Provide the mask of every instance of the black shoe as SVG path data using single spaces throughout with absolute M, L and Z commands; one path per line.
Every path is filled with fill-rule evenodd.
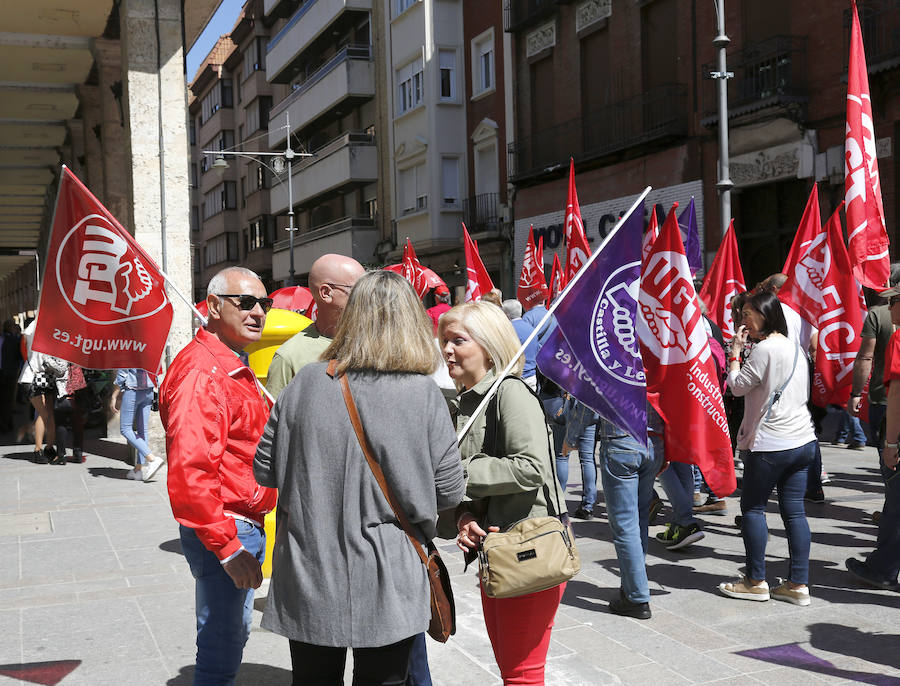
M 56 455 L 51 458 L 49 462 L 50 465 L 60 466 L 64 466 L 67 464 L 67 460 L 65 454 Z
M 648 521 L 649 525 L 653 525 L 657 517 L 663 508 L 663 501 L 655 492 L 649 506 L 649 514 Z
M 804 499 L 805 500 L 812 503 L 821 504 L 825 502 L 825 498 L 824 493 L 822 489 L 818 489 L 817 491 L 809 491 L 805 494 Z
M 43 464 L 45 465 L 49 463 L 49 459 L 43 450 L 35 450 L 34 455 L 33 462 L 37 464 Z
M 741 529 L 742 525 L 742 515 L 736 515 L 734 519 L 734 525 L 739 529 Z
M 610 601 L 609 608 L 612 613 L 622 616 L 645 620 L 651 618 L 651 612 L 649 603 L 634 603 L 623 597 Z
M 854 558 L 850 558 L 846 560 L 845 564 L 850 574 L 858 580 L 866 584 L 882 590 L 888 590 L 896 592 L 900 592 L 900 584 L 883 579 L 878 578 L 867 565 L 866 563 Z
M 591 509 L 587 509 L 583 506 L 579 506 L 579 508 L 573 513 L 573 517 L 580 519 L 589 520 L 594 518 L 593 512 Z

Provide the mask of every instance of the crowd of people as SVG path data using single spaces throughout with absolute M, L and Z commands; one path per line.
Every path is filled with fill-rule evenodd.
M 529 309 L 494 292 L 478 302 L 453 305 L 446 286 L 434 292 L 436 305 L 426 311 L 409 282 L 389 271 L 368 272 L 349 256 L 325 255 L 313 263 L 308 279 L 318 318 L 278 348 L 268 369 L 265 394 L 244 350 L 260 339 L 272 301 L 255 272 L 231 266 L 213 277 L 207 288 L 208 323 L 174 359 L 159 390 L 159 409 L 166 436 L 166 457 L 153 455 L 147 440 L 148 413 L 154 402 L 154 380 L 140 369 L 118 370 L 112 402 L 121 416 L 121 431 L 138 456 L 127 478 L 146 481 L 168 460 L 167 488 L 186 560 L 196 581 L 197 648 L 194 684 L 233 684 L 249 636 L 254 590 L 260 587 L 265 549 L 264 515 L 277 509 L 272 578 L 261 626 L 288 638 L 295 684 L 341 684 L 348 649 L 353 651 L 354 684 L 431 684 L 425 636 L 430 617 L 427 573 L 399 520 L 401 510 L 424 546 L 436 537 L 453 538 L 468 562 L 478 559 L 485 537 L 531 517 L 592 520 L 602 496 L 619 564 L 620 590 L 609 611 L 644 621 L 652 616 L 646 560 L 650 525 L 664 508 L 657 484 L 668 502 L 670 516 L 653 544 L 680 550 L 704 538 L 702 515 L 725 515 L 728 501 L 710 492 L 697 466 L 665 461 L 665 421 L 648 403 L 646 443 L 578 401 L 540 373 L 535 358 L 555 325 L 543 303 Z M 731 302 L 736 334 L 728 341 L 707 316 L 705 323 L 729 417 L 740 487 L 740 526 L 747 555 L 744 575 L 717 587 L 726 598 L 810 605 L 810 533 L 804 503 L 825 500 L 819 436 L 825 411 L 808 402 L 818 332 L 776 296 L 785 276 L 775 274 Z M 848 572 L 871 587 L 896 591 L 900 556 L 896 469 L 900 428 L 900 377 L 900 286 L 871 296 L 847 407 L 829 408 L 841 416 L 835 442 L 850 449 L 876 444 L 886 491 L 876 548 L 865 560 L 847 559 Z M 480 593 L 485 626 L 504 684 L 542 684 L 551 631 L 567 584 L 508 598 Z M 18 363 L 30 388 L 36 461 L 65 464 L 70 431 L 75 462 L 82 459 L 83 422 L 76 420 L 85 383 L 81 368 L 26 349 Z M 767 537 L 766 506 L 774 490 L 787 536 L 790 557 L 784 580 L 770 587 L 765 561 Z M 557 506 L 569 480 L 569 460 L 577 451 L 582 483 L 580 502 L 571 515 Z M 365 453 L 373 454 L 394 497 L 389 503 Z M 482 401 L 509 365 L 513 365 L 485 406 Z M 4 328 L 2 377 L 7 379 L 7 334 Z M 860 422 L 863 395 L 868 401 L 868 421 Z M 355 403 L 361 428 L 353 426 L 351 403 Z

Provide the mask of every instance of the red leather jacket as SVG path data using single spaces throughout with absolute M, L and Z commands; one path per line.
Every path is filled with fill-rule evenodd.
M 245 366 L 233 351 L 204 329 L 200 329 L 195 337 L 175 358 L 166 375 L 160 391 L 160 416 L 166 432 L 168 467 L 168 491 L 174 516 L 179 523 L 195 530 L 202 543 L 221 560 L 229 557 L 241 548 L 233 518 L 228 513 L 250 519 L 262 525 L 264 517 L 275 505 L 276 490 L 259 486 L 253 477 L 252 467 L 257 445 L 268 417 L 268 407 L 257 388 L 252 370 Z

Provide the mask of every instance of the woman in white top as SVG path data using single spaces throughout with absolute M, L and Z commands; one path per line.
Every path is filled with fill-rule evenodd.
M 762 292 L 749 297 L 742 308 L 742 324 L 731 344 L 728 384 L 734 396 L 745 398 L 744 417 L 737 435 L 737 446 L 742 453 L 744 468 L 741 498 L 742 527 L 746 556 L 746 576 L 735 582 L 726 582 L 719 585 L 720 591 L 728 597 L 765 602 L 771 597 L 798 605 L 809 605 L 808 579 L 810 534 L 803 503 L 808 471 L 814 459 L 816 436 L 807 406 L 810 390 L 806 358 L 797 345 L 787 338 L 787 327 L 780 303 L 774 293 Z M 790 565 L 788 580 L 770 591 L 765 574 L 765 552 L 768 535 L 765 512 L 768 499 L 777 484 L 780 511 L 789 543 Z M 748 338 L 757 342 L 742 367 L 739 358 Z

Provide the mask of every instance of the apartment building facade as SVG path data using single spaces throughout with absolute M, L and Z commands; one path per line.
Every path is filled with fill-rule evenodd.
M 588 239 L 595 247 L 646 184 L 654 187 L 647 203 L 665 211 L 677 200 L 682 208 L 693 196 L 709 266 L 725 227 L 719 211 L 716 86 L 709 73 L 716 70 L 714 3 L 692 3 L 664 0 L 630 3 L 608 0 L 555 1 L 529 0 L 506 4 L 505 27 L 515 46 L 516 139 L 508 146 L 508 164 L 515 191 L 515 256 L 519 266 L 530 224 L 544 240 L 546 261 L 563 248 L 562 229 L 569 155 L 575 158 L 577 186 Z M 782 268 L 813 182 L 818 180 L 822 215 L 834 211 L 843 196 L 843 151 L 849 18 L 846 3 L 839 0 L 730 0 L 726 3 L 729 84 L 730 177 L 734 184 L 731 206 L 748 284 Z M 897 66 L 900 61 L 900 7 L 895 1 L 860 1 L 870 71 L 885 209 L 892 236 L 897 181 L 891 151 L 898 111 Z

